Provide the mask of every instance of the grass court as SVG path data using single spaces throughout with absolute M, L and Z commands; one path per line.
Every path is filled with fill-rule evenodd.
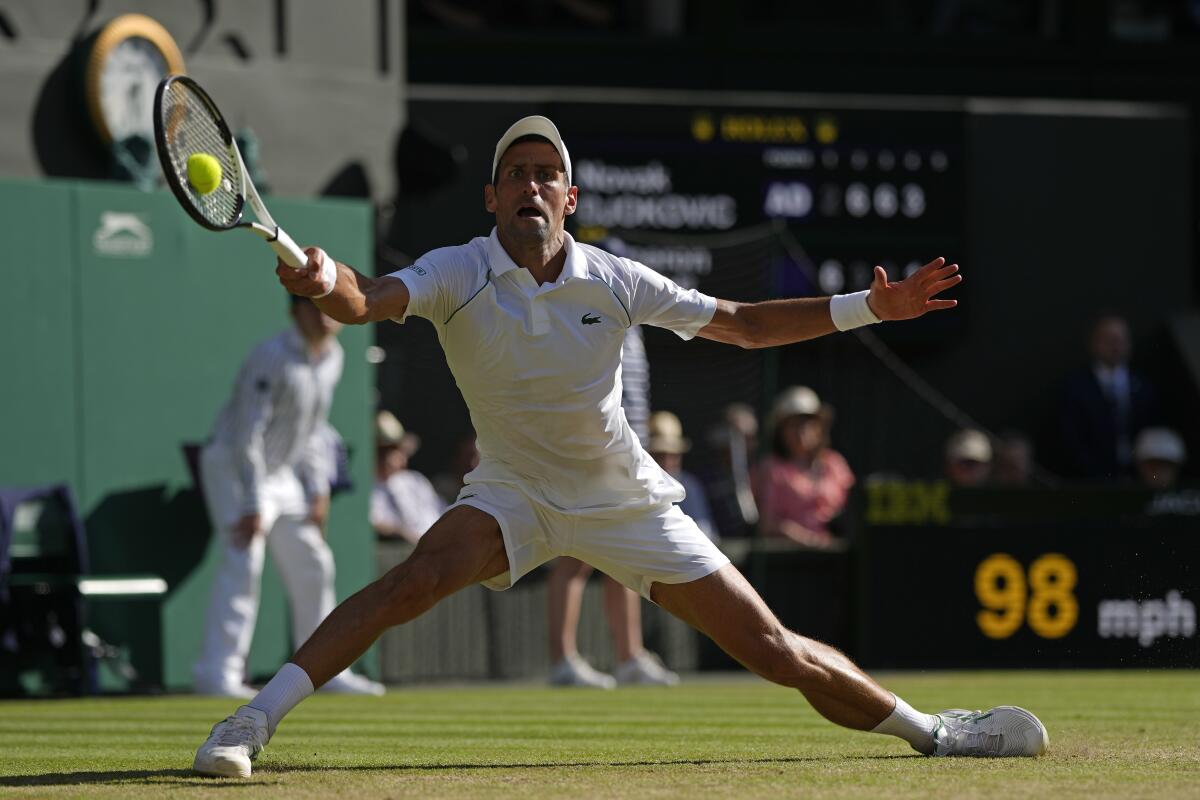
M 186 696 L 0 702 L 0 797 L 222 798 L 517 797 L 796 797 L 989 798 L 1163 798 L 1200 796 L 1200 671 L 1028 672 L 883 674 L 884 683 L 923 710 L 1015 704 L 1033 709 L 1050 729 L 1051 751 L 1041 759 L 935 759 L 918 756 L 899 740 L 845 731 L 824 722 L 793 692 L 747 676 L 693 679 L 674 689 L 628 688 L 610 692 L 507 685 L 395 688 L 384 698 L 316 696 L 287 717 L 247 781 L 203 779 L 190 773 L 191 758 L 213 723 L 233 709 L 236 702 Z

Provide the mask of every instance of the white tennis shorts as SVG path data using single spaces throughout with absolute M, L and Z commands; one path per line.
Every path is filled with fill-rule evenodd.
M 686 514 L 674 505 L 639 512 L 616 512 L 613 517 L 597 518 L 563 513 L 536 501 L 511 484 L 477 482 L 465 485 L 454 505 L 468 505 L 491 515 L 499 523 L 510 567 L 509 571 L 483 583 L 491 590 L 505 590 L 530 571 L 557 556 L 572 556 L 598 569 L 649 600 L 652 583 L 679 584 L 699 579 L 728 564 L 729 560 Z

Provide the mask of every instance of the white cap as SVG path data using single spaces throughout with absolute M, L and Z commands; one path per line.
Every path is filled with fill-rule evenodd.
M 945 454 L 948 461 L 972 461 L 984 463 L 991 463 L 993 456 L 992 447 L 988 436 L 980 430 L 967 429 L 956 432 L 947 440 Z
M 390 412 L 386 410 L 381 410 L 377 413 L 375 421 L 376 441 L 378 447 L 398 446 L 410 455 L 416 452 L 420 446 L 420 439 L 416 434 L 406 431 L 400 421 Z
M 821 402 L 815 391 L 806 386 L 793 386 L 781 392 L 776 399 L 770 415 L 770 423 L 772 427 L 777 426 L 784 418 L 795 416 L 813 416 L 819 414 L 821 410 Z
M 1134 456 L 1137 461 L 1152 460 L 1164 461 L 1182 465 L 1186 460 L 1186 449 L 1182 438 L 1174 431 L 1168 428 L 1157 427 L 1142 430 L 1137 437 L 1134 449 Z
M 652 453 L 682 454 L 688 451 L 691 446 L 690 440 L 684 437 L 681 422 L 675 414 L 667 411 L 660 411 L 652 414 L 648 422 L 648 439 L 647 450 Z
M 545 138 L 555 147 L 563 162 L 568 186 L 572 185 L 572 167 L 569 154 L 554 123 L 549 119 L 543 116 L 534 115 L 525 117 L 517 121 L 506 131 L 497 144 L 490 178 L 494 183 L 500 161 L 504 153 L 516 139 L 529 135 L 537 135 Z

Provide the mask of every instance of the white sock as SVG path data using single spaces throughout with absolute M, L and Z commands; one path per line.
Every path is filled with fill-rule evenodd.
M 932 753 L 934 746 L 933 734 L 938 724 L 936 716 L 919 712 L 897 696 L 893 695 L 897 701 L 892 713 L 871 731 L 896 736 L 905 740 L 915 749 L 926 754 Z
M 313 685 L 305 670 L 288 661 L 247 705 L 265 713 L 268 718 L 268 731 L 271 736 L 282 718 L 304 699 L 314 692 Z

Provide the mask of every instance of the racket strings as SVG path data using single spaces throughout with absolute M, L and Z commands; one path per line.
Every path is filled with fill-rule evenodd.
M 177 82 L 168 86 L 160 109 L 162 128 L 170 162 L 180 185 L 185 189 L 186 198 L 201 215 L 215 226 L 230 227 L 239 221 L 242 209 L 240 164 L 231 147 L 226 144 L 214 113 L 206 103 L 185 85 Z M 199 193 L 188 181 L 187 165 L 189 157 L 198 153 L 208 154 L 218 160 L 222 170 L 222 178 L 216 190 L 206 194 Z

